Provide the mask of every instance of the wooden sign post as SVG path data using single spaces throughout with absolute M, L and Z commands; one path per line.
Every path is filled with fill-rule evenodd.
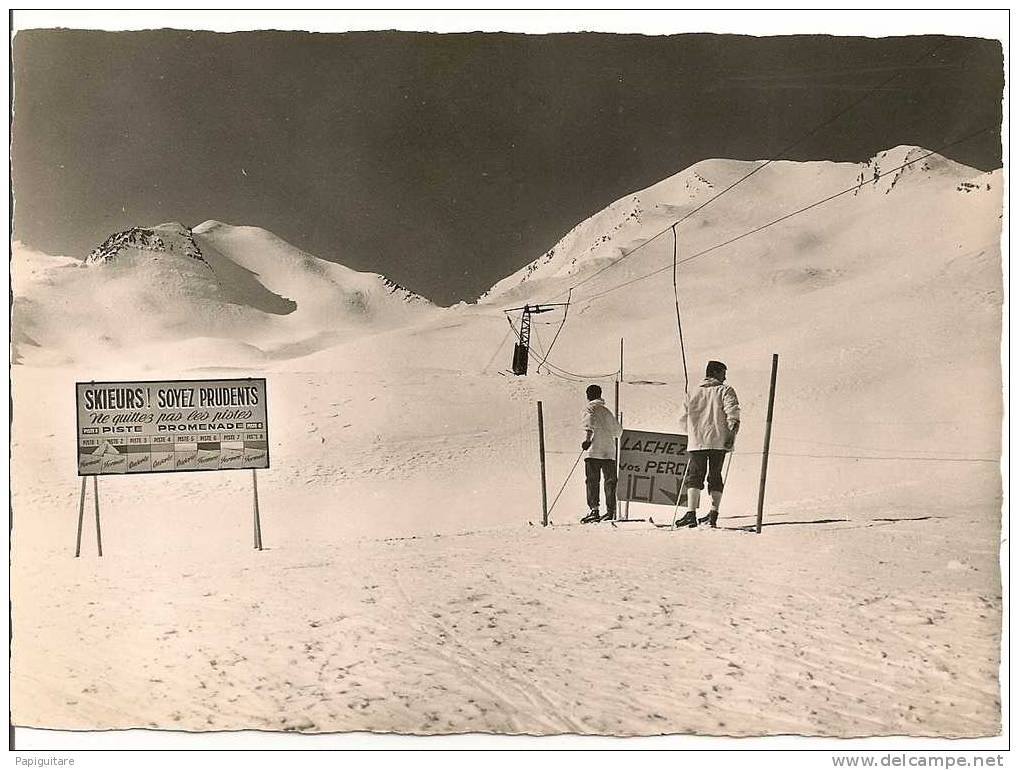
M 230 379 L 81 382 L 75 383 L 77 411 L 76 434 L 78 475 L 82 477 L 76 538 L 75 557 L 80 557 L 88 475 L 93 477 L 94 511 L 98 556 L 103 556 L 97 476 L 252 469 L 254 549 L 263 550 L 256 470 L 270 468 L 266 379 L 262 378 L 234 378 Z
M 759 489 L 756 529 L 757 534 L 761 534 L 763 523 L 763 513 L 771 434 L 778 365 L 778 354 L 773 354 L 770 388 L 764 441 Z
M 87 478 L 82 476 L 79 506 L 75 555 L 76 558 L 80 557 L 81 542 L 83 525 L 83 519 Z
M 543 422 L 542 401 L 537 402 L 539 444 L 541 482 L 542 508 L 542 526 L 548 526 L 548 521 L 547 490 L 546 485 L 546 470 L 545 447 Z
M 98 493 L 98 476 L 93 476 L 94 511 L 95 517 L 97 544 L 98 556 L 103 557 L 100 521 L 100 513 Z
M 253 493 L 253 513 L 254 535 L 254 548 L 260 551 L 263 550 L 261 532 L 257 480 L 257 470 L 252 467 Z
M 623 503 L 622 510 L 623 512 L 622 521 L 630 521 L 629 512 L 629 508 L 630 500 L 627 498 Z M 624 422 L 624 415 L 622 411 L 620 411 L 618 419 L 621 428 Z M 618 461 L 618 438 L 616 442 L 617 446 L 617 485 L 618 483 L 619 470 Z M 618 517 L 618 502 L 617 504 L 617 519 Z M 617 488 L 617 499 L 618 497 L 618 486 Z
M 623 371 L 623 338 L 620 338 L 619 355 L 619 369 L 616 376 L 614 386 L 614 415 L 618 421 L 620 418 L 620 387 Z M 619 441 L 617 437 L 615 441 L 615 449 L 617 468 L 619 459 Z
M 80 493 L 78 517 L 75 554 L 75 558 L 80 558 L 86 491 L 87 477 L 82 477 Z M 102 547 L 100 518 L 98 498 L 98 490 L 97 477 L 93 475 L 94 483 L 94 493 L 95 515 L 97 546 L 98 556 L 102 556 Z

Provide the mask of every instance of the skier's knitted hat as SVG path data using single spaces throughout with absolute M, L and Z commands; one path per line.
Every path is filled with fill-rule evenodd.
M 720 373 L 724 375 L 727 370 L 726 366 L 723 362 L 712 360 L 707 363 L 706 370 L 706 375 L 711 376 L 716 373 Z

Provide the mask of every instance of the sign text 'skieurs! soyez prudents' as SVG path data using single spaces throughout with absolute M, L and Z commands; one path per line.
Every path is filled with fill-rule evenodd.
M 141 387 L 129 388 L 107 387 L 86 389 L 83 394 L 84 408 L 89 411 L 157 408 L 162 409 L 206 407 L 248 406 L 260 403 L 258 389 L 251 386 L 236 386 L 234 387 L 198 388 L 158 388 L 153 399 L 150 389 Z

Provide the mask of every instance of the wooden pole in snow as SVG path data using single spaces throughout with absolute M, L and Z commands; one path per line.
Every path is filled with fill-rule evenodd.
M 629 518 L 629 494 L 623 504 L 623 520 L 628 522 Z M 622 427 L 624 419 L 624 415 L 621 411 L 619 417 L 620 426 Z M 618 480 L 618 472 L 618 464 L 617 467 L 617 478 Z M 617 512 L 618 510 L 618 502 L 617 504 Z M 617 497 L 618 499 L 618 492 Z
M 254 548 L 260 551 L 263 550 L 260 523 L 260 516 L 257 483 L 257 470 L 252 467 L 253 491 L 253 514 L 254 536 Z
M 94 507 L 96 531 L 98 555 L 100 558 L 103 555 L 102 550 L 101 529 L 100 522 L 100 513 L 98 493 L 98 475 L 93 475 L 94 487 Z
M 87 477 L 82 477 L 79 506 L 79 512 L 77 526 L 77 533 L 75 554 L 75 558 L 80 557 L 81 540 L 82 538 L 84 509 L 86 489 Z
M 614 401 L 614 414 L 618 422 L 620 416 L 620 382 L 622 378 L 623 364 L 623 339 L 620 337 L 620 348 L 619 369 L 614 384 L 615 388 Z M 617 437 L 615 440 L 615 450 L 617 465 L 619 456 L 619 441 Z
M 548 526 L 548 520 L 547 493 L 546 482 L 546 463 L 542 403 L 539 399 L 537 403 L 539 446 L 539 451 L 541 482 L 542 508 L 542 526 Z
M 778 354 L 773 354 L 769 398 L 762 461 L 757 512 L 756 533 L 761 534 L 763 521 L 763 513 L 771 433 L 778 364 Z
M 623 352 L 624 350 L 624 339 L 620 337 L 619 356 L 619 369 L 616 382 L 616 415 L 621 427 L 623 418 L 622 413 L 619 409 L 619 397 L 620 385 L 623 378 L 624 362 Z M 619 473 L 619 460 L 620 456 L 619 447 L 619 439 L 615 439 L 615 447 L 617 468 L 617 480 Z M 629 499 L 624 504 L 624 515 L 627 520 L 629 519 Z M 618 515 L 618 506 L 617 508 L 617 517 Z
M 620 339 L 619 354 L 619 368 L 615 382 L 615 392 L 614 409 L 615 417 L 619 420 L 620 409 L 620 405 L 619 401 L 620 397 L 620 384 L 622 379 L 623 369 L 623 338 Z

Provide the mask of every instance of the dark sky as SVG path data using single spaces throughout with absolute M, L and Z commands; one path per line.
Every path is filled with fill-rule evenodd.
M 540 255 L 575 224 L 608 204 L 705 158 L 768 159 L 896 72 L 902 74 L 842 119 L 785 154 L 788 159 L 863 160 L 898 143 L 937 148 L 985 126 L 1001 126 L 1002 51 L 998 41 L 930 37 L 886 38 L 569 34 L 294 33 L 106 32 L 31 30 L 17 33 L 14 43 L 13 177 L 16 197 L 15 237 L 47 253 L 83 256 L 114 230 L 175 220 L 192 226 L 207 219 L 265 227 L 308 252 L 358 269 L 380 272 L 441 304 L 473 299 L 496 281 Z M 1001 165 L 1000 135 L 994 130 L 944 154 L 985 171 Z M 944 46 L 917 65 L 911 64 L 943 40 Z

